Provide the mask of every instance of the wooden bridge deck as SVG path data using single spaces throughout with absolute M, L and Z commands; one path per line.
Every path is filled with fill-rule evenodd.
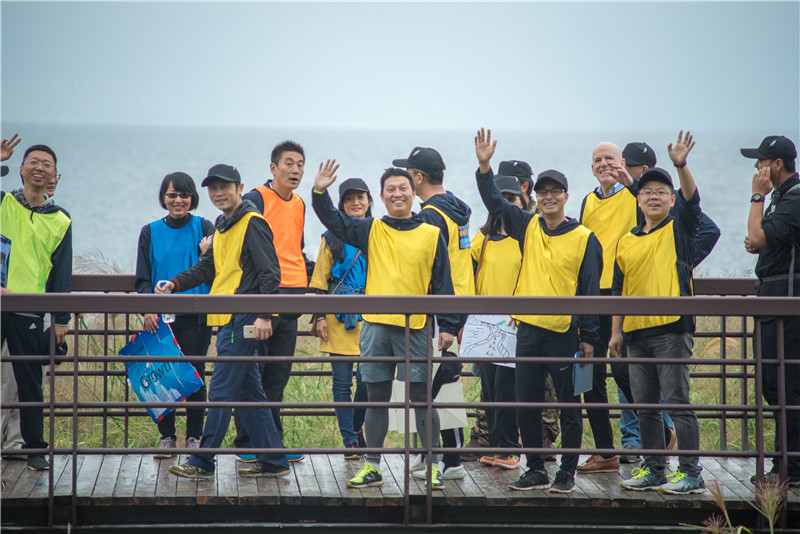
M 361 461 L 348 461 L 338 455 L 308 455 L 304 461 L 292 465 L 292 475 L 281 479 L 237 477 L 237 462 L 233 455 L 219 455 L 216 478 L 212 481 L 194 481 L 171 476 L 167 467 L 177 459 L 155 460 L 149 455 L 79 455 L 76 494 L 78 524 L 120 524 L 137 522 L 196 523 L 243 521 L 347 523 L 400 523 L 403 519 L 404 462 L 401 455 L 385 455 L 382 464 L 385 485 L 381 488 L 349 489 L 345 484 L 362 465 Z M 711 495 L 667 496 L 652 492 L 632 492 L 619 489 L 619 481 L 629 476 L 632 466 L 623 466 L 620 473 L 576 475 L 576 490 L 568 495 L 550 494 L 543 490 L 520 492 L 508 489 L 507 484 L 519 477 L 519 471 L 485 467 L 476 462 L 466 462 L 466 479 L 446 482 L 446 490 L 433 492 L 433 519 L 435 523 L 502 523 L 513 524 L 538 523 L 676 525 L 681 522 L 699 524 L 717 509 Z M 46 524 L 48 515 L 48 473 L 28 471 L 24 461 L 2 461 L 2 526 Z M 754 487 L 748 480 L 755 470 L 754 459 L 706 458 L 701 460 L 706 484 L 717 479 L 722 485 L 729 512 L 740 521 L 754 524 L 756 514 L 746 501 L 754 501 Z M 54 460 L 54 487 L 56 524 L 69 522 L 72 508 L 72 457 L 60 456 Z M 410 478 L 410 514 L 413 522 L 425 521 L 425 482 Z M 794 488 L 789 491 L 789 524 L 800 525 L 800 489 Z M 546 464 L 552 478 L 556 469 L 554 462 Z

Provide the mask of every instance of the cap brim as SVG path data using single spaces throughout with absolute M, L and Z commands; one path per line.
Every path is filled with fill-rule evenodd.
M 408 168 L 408 160 L 407 158 L 405 159 L 396 159 L 392 161 L 393 166 L 398 167 L 404 168 Z
M 9 167 L 4 165 L 1 167 L 0 168 L 0 176 L 6 176 L 9 172 Z
M 219 180 L 232 183 L 241 183 L 237 180 L 231 179 L 226 177 L 216 176 L 207 176 L 201 183 L 201 187 L 206 187 L 210 183 L 215 180 Z
M 747 158 L 754 159 L 761 159 L 762 157 L 758 149 L 756 148 L 741 148 L 740 151 L 743 156 Z

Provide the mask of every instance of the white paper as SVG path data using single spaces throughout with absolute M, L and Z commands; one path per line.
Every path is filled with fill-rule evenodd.
M 513 360 L 516 350 L 516 327 L 513 323 L 509 325 L 511 318 L 507 315 L 469 315 L 463 331 L 460 354 L 463 357 L 490 357 L 494 359 L 502 359 L 510 361 L 496 361 L 491 363 L 514 368 L 515 364 Z

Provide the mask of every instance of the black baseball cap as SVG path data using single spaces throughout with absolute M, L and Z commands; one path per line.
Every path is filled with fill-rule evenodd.
M 758 148 L 744 148 L 740 149 L 742 155 L 747 158 L 756 159 L 771 159 L 794 160 L 797 155 L 796 149 L 794 143 L 789 139 L 784 136 L 768 136 L 763 140 Z
M 370 194 L 370 191 L 366 183 L 360 178 L 350 178 L 345 180 L 340 184 L 339 191 L 339 196 L 341 200 L 347 192 L 352 190 L 365 192 Z
M 508 160 L 500 162 L 498 169 L 498 175 L 505 175 L 517 177 L 520 184 L 524 182 L 533 183 L 532 176 L 533 172 L 531 167 L 527 162 L 520 160 Z
M 499 174 L 494 177 L 495 182 L 501 193 L 508 193 L 516 195 L 521 195 L 522 193 L 519 181 L 516 176 L 499 175 Z
M 412 168 L 431 173 L 447 169 L 439 152 L 432 148 L 422 147 L 415 147 L 406 159 L 396 159 L 392 162 L 394 166 L 408 169 Z
M 669 185 L 672 190 L 674 190 L 674 186 L 671 178 L 668 172 L 661 168 L 653 167 L 643 173 L 638 182 L 638 188 L 641 189 L 646 182 L 657 181 Z
M 634 166 L 638 166 L 645 165 L 651 168 L 655 167 L 657 160 L 654 150 L 647 143 L 641 142 L 633 142 L 627 144 L 622 152 L 622 156 L 625 160 L 627 165 Z
M 565 192 L 568 191 L 568 182 L 566 176 L 562 173 L 556 170 L 549 169 L 542 172 L 537 176 L 537 179 L 534 185 L 534 191 L 536 191 L 543 182 L 550 181 L 556 182 L 557 184 L 562 186 Z
M 215 180 L 221 180 L 234 183 L 241 183 L 241 178 L 237 169 L 231 165 L 223 164 L 217 164 L 209 169 L 207 177 L 201 182 L 201 187 L 207 187 L 209 183 Z
M 5 165 L 2 165 L 0 168 L 0 176 L 4 176 L 8 174 L 9 170 L 9 167 Z

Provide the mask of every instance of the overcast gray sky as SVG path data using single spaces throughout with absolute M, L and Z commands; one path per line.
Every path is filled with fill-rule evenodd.
M 2 1 L 2 121 L 28 122 L 366 128 L 458 128 L 490 123 L 495 128 L 617 129 L 674 127 L 676 121 L 707 129 L 769 129 L 795 135 L 800 121 L 800 1 L 780 2 L 404 3 L 15 2 Z

